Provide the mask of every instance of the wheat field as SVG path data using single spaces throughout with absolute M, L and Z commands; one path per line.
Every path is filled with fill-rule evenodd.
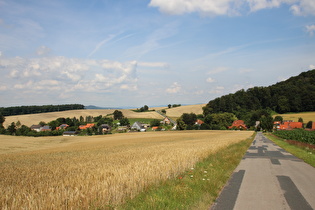
M 306 123 L 310 121 L 311 121 L 315 122 L 315 112 L 304 112 L 302 113 L 296 113 L 282 114 L 278 114 L 273 116 L 273 117 L 278 116 L 282 116 L 284 120 L 293 120 L 294 122 L 298 122 L 298 119 L 301 117 L 302 118 L 304 123 Z
M 42 121 L 47 123 L 61 117 L 67 118 L 71 118 L 75 117 L 79 119 L 80 116 L 93 116 L 95 117 L 100 115 L 105 116 L 111 114 L 116 110 L 112 109 L 90 109 L 88 110 L 74 110 L 58 112 L 45 113 L 25 115 L 7 116 L 4 123 L 5 127 L 9 126 L 12 122 L 16 122 L 20 121 L 22 125 L 23 124 L 29 127 L 34 124 L 38 124 L 41 120 Z M 160 110 L 164 109 L 167 111 L 166 115 L 175 119 L 180 117 L 184 113 L 190 113 L 192 112 L 196 114 L 202 114 L 202 108 L 206 104 L 201 104 L 197 105 L 192 105 L 182 106 L 174 108 L 169 109 L 166 107 L 154 107 L 149 110 Z M 135 118 L 158 119 L 163 119 L 163 116 L 154 111 L 148 112 L 135 112 L 130 109 L 119 109 L 125 117 L 130 118 Z
M 157 184 L 164 180 L 175 177 L 186 169 L 194 166 L 196 162 L 206 157 L 211 153 L 230 144 L 238 142 L 251 136 L 253 132 L 221 131 L 174 131 L 168 132 L 133 133 L 102 136 L 80 137 L 42 137 L 38 138 L 28 137 L 14 137 L 0 136 L 0 143 L 1 147 L 0 154 L 0 209 L 73 209 L 104 208 L 118 205 L 133 197 L 150 186 Z

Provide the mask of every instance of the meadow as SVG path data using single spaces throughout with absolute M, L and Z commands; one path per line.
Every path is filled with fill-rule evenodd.
M 249 138 L 254 132 L 220 131 L 175 131 L 169 132 L 132 133 L 101 136 L 81 137 L 24 137 L 0 136 L 0 143 L 1 147 L 0 154 L 0 209 L 70 209 L 105 208 L 119 205 L 149 188 L 166 180 L 175 178 L 186 170 L 194 166 L 198 161 L 202 160 L 220 149 Z

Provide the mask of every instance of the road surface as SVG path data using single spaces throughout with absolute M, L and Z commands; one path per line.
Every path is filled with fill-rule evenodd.
M 315 209 L 315 168 L 305 163 L 278 146 L 260 133 L 257 133 L 256 137 L 252 144 L 241 161 L 239 165 L 234 172 L 231 178 L 210 210 L 227 210 L 231 209 L 238 210 L 258 210 L 263 209 L 271 210 L 273 209 L 278 210 L 285 209 L 302 210 Z

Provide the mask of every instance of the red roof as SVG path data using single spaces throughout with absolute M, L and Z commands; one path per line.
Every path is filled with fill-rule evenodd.
M 86 125 L 80 125 L 79 128 L 81 130 L 94 127 L 96 125 L 94 123 L 90 123 Z
M 200 125 L 204 123 L 202 120 L 198 119 L 196 119 L 198 120 L 194 123 Z
M 303 128 L 303 123 L 301 122 L 284 122 L 284 123 L 280 125 L 280 130 L 290 130 L 298 128 Z
M 248 129 L 247 128 L 243 120 L 237 120 L 233 122 L 231 126 L 227 127 L 230 129 L 234 127 L 238 128 L 242 129 L 240 128 L 244 129 Z

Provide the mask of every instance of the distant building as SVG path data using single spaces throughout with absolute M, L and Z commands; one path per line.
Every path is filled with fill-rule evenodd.
M 247 126 L 245 124 L 243 120 L 237 120 L 233 122 L 231 126 L 227 127 L 230 129 L 236 129 L 247 130 Z
M 201 125 L 205 122 L 199 119 L 197 119 L 197 122 L 196 120 L 195 124 L 200 126 Z
M 102 124 L 102 126 L 101 124 L 99 128 L 100 130 L 103 134 L 105 133 L 107 133 L 111 132 L 111 126 L 107 124 Z
M 136 122 L 131 126 L 131 130 L 135 130 L 140 131 L 143 129 L 145 129 L 143 125 L 141 123 L 137 121 L 138 122 Z
M 282 130 L 292 130 L 298 128 L 303 128 L 303 123 L 301 122 L 294 122 L 290 121 L 286 121 L 282 124 L 281 124 L 279 129 Z
M 66 124 L 63 124 L 58 127 L 56 127 L 56 131 L 57 130 L 63 129 L 64 130 L 70 126 Z
M 29 128 L 32 130 L 39 132 L 41 131 L 41 127 L 43 126 L 39 125 L 33 125 Z
M 313 122 L 312 125 L 312 130 L 315 130 L 315 122 Z
M 63 131 L 63 136 L 77 136 L 78 134 L 78 132 L 76 131 L 65 131 L 64 133 Z
M 81 125 L 80 124 L 79 129 L 82 130 L 94 127 L 96 125 L 93 123 L 89 123 L 85 125 Z

